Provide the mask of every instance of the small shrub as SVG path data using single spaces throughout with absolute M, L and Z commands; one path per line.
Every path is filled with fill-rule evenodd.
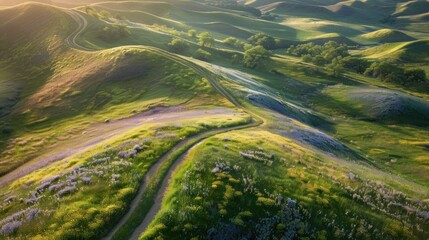
M 168 44 L 169 50 L 174 53 L 182 53 L 186 51 L 189 47 L 189 44 L 185 41 L 182 39 L 175 38 Z
M 195 54 L 194 57 L 197 59 L 204 61 L 209 61 L 213 58 L 212 57 L 211 53 L 208 52 L 202 49 L 198 49 Z

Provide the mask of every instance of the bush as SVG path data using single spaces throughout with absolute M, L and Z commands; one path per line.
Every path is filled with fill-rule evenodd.
M 407 78 L 405 74 L 405 70 L 402 68 L 387 62 L 383 61 L 381 62 L 375 62 L 363 73 L 367 76 L 376 77 L 382 80 L 382 81 L 394 83 L 398 84 L 402 84 L 402 85 L 406 83 Z
M 222 42 L 226 45 L 230 46 L 231 47 L 238 48 L 236 49 L 242 50 L 244 47 L 246 43 L 245 42 L 233 37 L 229 37 L 225 39 Z
M 346 45 L 338 43 L 334 41 L 329 41 L 322 45 L 316 45 L 312 43 L 303 44 L 297 45 L 298 46 L 293 45 L 289 47 L 286 53 L 292 55 L 301 57 L 305 55 L 308 55 L 314 59 L 317 57 L 323 57 L 326 63 L 330 63 L 335 59 L 339 57 L 345 57 L 349 56 L 348 49 Z M 318 58 L 317 61 L 320 62 L 320 58 Z
M 360 58 L 352 57 L 345 57 L 347 58 L 343 58 L 340 63 L 342 67 L 355 71 L 356 73 L 363 74 L 368 67 L 370 67 L 371 63 L 368 60 Z
M 212 57 L 211 53 L 208 52 L 202 49 L 198 49 L 195 54 L 194 57 L 197 59 L 205 61 L 210 61 Z
M 112 26 L 107 26 L 105 27 L 97 33 L 97 37 L 102 40 L 106 42 L 115 42 L 127 37 L 130 35 L 130 32 L 128 28 L 124 25 L 110 25 Z
M 201 45 L 203 47 L 213 47 L 215 41 L 211 34 L 207 32 L 204 32 L 198 35 L 198 41 L 199 45 Z
M 410 70 L 405 70 L 405 74 L 407 83 L 417 83 L 426 82 L 427 78 L 425 71 L 422 69 L 412 69 Z
M 189 47 L 189 45 L 185 40 L 181 39 L 175 38 L 168 44 L 169 50 L 174 53 L 182 53 L 186 51 Z
M 263 33 L 258 33 L 248 38 L 248 40 L 251 44 L 256 46 L 258 45 L 263 47 L 266 49 L 275 49 L 276 45 L 276 42 L 274 38 Z
M 197 31 L 193 29 L 192 29 L 188 31 L 188 36 L 194 38 L 196 38 L 197 34 Z
M 8 134 L 12 133 L 13 129 L 9 127 L 5 127 L 2 129 L 2 133 L 4 134 Z
M 254 68 L 260 65 L 264 64 L 265 61 L 269 60 L 270 56 L 271 56 L 270 52 L 265 49 L 264 47 L 260 46 L 256 46 L 254 47 L 249 49 L 245 51 L 245 53 L 243 61 L 244 66 L 250 68 Z

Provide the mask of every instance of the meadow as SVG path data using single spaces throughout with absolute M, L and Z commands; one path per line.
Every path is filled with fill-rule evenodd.
M 355 0 L 351 1 L 329 0 L 276 1 L 272 0 L 226 1 L 169 0 L 157 1 L 73 1 L 59 0 L 28 2 L 20 0 L 8 0 L 0 4 L 0 238 L 11 239 L 365 239 L 427 239 L 429 235 L 429 143 L 427 139 L 429 127 L 428 38 L 427 1 Z

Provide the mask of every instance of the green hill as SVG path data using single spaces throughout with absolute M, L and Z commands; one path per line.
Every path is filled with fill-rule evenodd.
M 403 42 L 415 40 L 415 39 L 406 34 L 402 32 L 397 30 L 387 29 L 381 29 L 376 31 L 361 35 L 363 38 L 375 41 L 382 43 L 397 42 Z
M 429 234 L 429 139 L 429 85 L 424 75 L 429 73 L 429 33 L 424 29 L 426 13 L 420 13 L 428 1 L 404 0 L 240 0 L 241 7 L 230 1 L 194 0 L 75 0 L 52 0 L 52 4 L 30 2 L 0 9 L 0 239 L 79 239 L 86 240 L 109 239 L 211 239 L 215 240 L 258 239 L 426 239 Z M 24 1 L 4 0 L 3 5 Z
M 397 43 L 385 44 L 380 46 L 372 47 L 360 53 L 367 58 L 379 59 L 380 58 L 403 61 L 408 62 L 425 62 L 429 61 L 429 40 L 419 40 L 415 41 L 401 43 Z
M 327 9 L 322 6 L 312 5 L 308 5 L 304 3 L 296 2 L 276 2 L 274 3 L 265 5 L 260 9 L 263 11 L 268 12 L 272 12 L 278 14 L 285 14 L 295 16 L 310 16 L 316 12 L 317 16 L 321 15 L 322 16 L 326 16 L 330 14 L 331 12 Z
M 238 38 L 244 39 L 248 39 L 251 36 L 255 34 L 251 32 L 246 30 L 241 29 L 232 25 L 220 22 L 212 22 L 210 23 L 199 24 L 197 23 L 191 24 L 189 25 L 193 26 L 210 31 L 220 33 L 227 36 L 232 36 Z
M 63 11 L 54 7 L 38 4 L 26 4 L 0 11 L 0 19 L 13 19 L 9 21 L 3 21 L 0 30 L 12 33 L 1 37 L 2 54 L 1 62 L 3 77 L 0 92 L 7 92 L 13 94 L 6 99 L 0 98 L 3 118 L 2 123 L 14 129 L 17 135 L 24 134 L 31 129 L 44 129 L 57 121 L 72 126 L 76 120 L 81 121 L 89 116 L 98 116 L 102 118 L 121 118 L 129 115 L 133 111 L 142 111 L 150 105 L 175 105 L 191 100 L 204 104 L 207 100 L 212 104 L 224 104 L 205 79 L 192 69 L 169 59 L 167 55 L 141 47 L 122 47 L 96 52 L 80 52 L 62 44 L 75 25 L 71 18 Z M 20 150 L 23 155 L 17 156 L 13 145 L 7 145 L 12 154 L 3 156 L 0 165 L 0 173 L 3 174 L 21 164 L 36 154 L 33 149 Z M 208 95 L 204 99 L 197 96 Z M 26 67 L 30 62 L 32 67 Z
M 324 34 L 312 37 L 306 41 L 311 42 L 312 42 L 316 44 L 323 44 L 330 41 L 334 41 L 339 43 L 348 45 L 353 46 L 358 45 L 357 43 L 353 41 L 348 38 L 341 35 L 342 34 L 334 33 L 326 33 L 328 34 Z
M 406 1 L 405 3 L 399 4 L 396 10 L 393 14 L 395 16 L 404 16 L 422 14 L 427 13 L 429 10 L 429 1 L 425 0 L 414 0 L 412 1 Z

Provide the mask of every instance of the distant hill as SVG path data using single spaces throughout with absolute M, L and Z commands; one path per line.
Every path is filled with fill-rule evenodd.
M 334 41 L 339 43 L 344 44 L 351 46 L 357 45 L 359 44 L 355 42 L 346 37 L 342 36 L 341 34 L 333 33 L 327 33 L 329 34 L 325 34 L 313 37 L 311 39 L 307 40 L 307 42 L 311 42 L 317 44 L 323 44 L 330 41 Z
M 401 43 L 388 43 L 383 45 L 370 48 L 360 53 L 364 56 L 368 58 L 380 59 L 381 58 L 410 62 L 429 62 L 429 40 L 417 40 L 409 42 Z
M 364 38 L 382 43 L 398 42 L 402 42 L 415 40 L 414 38 L 402 32 L 397 30 L 387 29 L 381 29 L 376 31 L 361 35 Z
M 423 14 L 429 12 L 429 1 L 425 0 L 415 0 L 413 1 L 408 1 L 399 5 L 396 10 L 393 14 L 395 16 L 405 16 Z

